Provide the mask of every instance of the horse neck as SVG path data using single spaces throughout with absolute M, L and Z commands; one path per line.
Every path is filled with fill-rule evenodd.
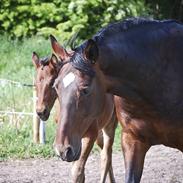
M 118 95 L 116 89 L 116 85 L 118 89 L 121 82 L 127 85 L 136 89 L 140 89 L 140 85 L 145 82 L 144 79 L 146 79 L 150 72 L 152 72 L 155 66 L 157 61 L 159 61 L 157 55 L 156 50 L 157 52 L 158 47 L 154 46 L 155 42 L 155 41 L 150 38 L 152 37 L 151 33 L 147 33 L 149 34 L 144 36 L 142 30 L 138 32 L 139 37 L 135 36 L 135 31 L 129 31 L 129 33 L 123 33 L 115 35 L 110 39 L 105 39 L 105 44 L 101 42 L 99 45 L 99 53 L 100 53 L 98 61 L 100 68 L 103 73 L 105 77 L 106 84 L 109 91 L 113 90 L 112 93 Z M 140 43 L 143 46 L 139 46 Z M 153 42 L 154 44 L 149 44 Z
M 96 83 L 97 83 L 100 88 L 101 86 L 101 89 L 104 93 L 104 95 L 107 91 L 106 92 L 107 88 L 106 88 L 108 84 L 108 78 L 107 80 L 104 74 L 101 70 L 99 64 L 100 63 L 96 63 L 94 66 L 94 69 L 96 73 L 95 77 L 96 79 Z
M 95 69 L 96 73 L 96 79 L 98 83 L 97 84 L 99 85 L 96 85 L 101 87 L 100 95 L 104 96 L 103 97 L 103 104 L 102 109 L 98 122 L 99 122 L 99 126 L 103 127 L 102 126 L 102 125 L 111 119 L 114 109 L 114 98 L 112 94 L 107 93 L 106 89 L 106 85 L 108 81 L 106 80 L 104 75 L 99 68 L 99 65 L 97 64 Z

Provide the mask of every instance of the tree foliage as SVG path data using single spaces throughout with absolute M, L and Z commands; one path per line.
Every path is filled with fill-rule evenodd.
M 157 18 L 173 18 L 181 20 L 183 19 L 183 5 L 182 0 L 135 0 L 1 0 L 0 7 L 0 32 L 3 33 L 5 32 L 13 38 L 29 37 L 36 34 L 47 36 L 51 33 L 57 36 L 62 40 L 66 40 L 77 32 L 79 31 L 79 39 L 85 39 L 89 37 L 99 30 L 103 26 L 104 26 L 110 22 L 118 21 L 127 17 L 136 16 L 149 16 Z
M 37 34 L 47 36 L 51 33 L 55 35 L 60 37 L 60 39 L 65 40 L 72 36 L 74 34 L 79 31 L 79 38 L 83 39 L 88 37 L 95 33 L 98 29 L 107 24 L 111 22 L 133 16 L 141 16 L 148 15 L 149 10 L 145 4 L 144 0 L 111 0 L 113 1 L 105 0 L 1 0 L 0 7 L 0 28 L 1 32 L 6 32 L 12 37 L 18 37 L 18 38 L 30 36 Z
M 158 18 L 175 19 L 181 21 L 183 21 L 183 1 L 181 0 L 146 0 L 145 4 L 148 4 L 151 10 L 151 12 L 154 16 Z

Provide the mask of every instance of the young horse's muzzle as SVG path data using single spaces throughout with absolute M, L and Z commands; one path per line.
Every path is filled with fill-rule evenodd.
M 36 111 L 38 116 L 44 121 L 46 121 L 49 117 L 50 113 L 48 109 L 46 108 L 39 110 L 38 108 Z

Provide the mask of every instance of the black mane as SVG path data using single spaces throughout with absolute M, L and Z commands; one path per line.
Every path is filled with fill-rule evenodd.
M 163 23 L 167 23 L 178 22 L 175 20 L 158 20 L 143 18 L 130 18 L 125 20 L 110 24 L 107 26 L 101 29 L 98 33 L 93 36 L 93 38 L 96 42 L 100 40 L 105 37 L 112 35 L 116 33 L 123 32 L 133 28 L 138 27 L 143 25 L 152 24 Z M 95 73 L 91 66 L 92 66 L 91 61 L 87 61 L 83 58 L 82 51 L 85 47 L 87 43 L 87 41 L 84 42 L 84 43 L 74 49 L 75 53 L 71 60 L 72 65 L 77 69 L 86 74 L 93 76 L 95 75 Z
M 83 58 L 80 53 L 75 52 L 75 53 L 71 59 L 70 61 L 73 67 L 78 70 L 84 73 L 85 74 L 86 74 L 92 77 L 95 75 L 95 71 L 93 70 L 92 65 L 90 61 Z
M 162 23 L 166 23 L 179 22 L 175 20 L 158 20 L 147 18 L 128 18 L 130 19 L 125 19 L 125 20 L 114 23 L 112 23 L 103 28 L 97 33 L 92 37 L 94 38 L 92 39 L 97 40 L 105 36 L 109 36 L 107 35 L 117 33 L 119 32 L 123 32 L 131 29 L 132 28 L 138 27 L 142 25 L 153 24 Z

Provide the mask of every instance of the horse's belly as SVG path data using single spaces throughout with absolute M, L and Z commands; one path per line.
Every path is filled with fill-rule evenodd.
M 155 113 L 153 113 L 146 108 L 140 108 L 136 107 L 131 109 L 133 110 L 128 110 L 128 112 L 124 109 L 124 105 L 125 105 L 123 101 L 120 97 L 115 97 L 115 104 L 117 115 L 118 120 L 123 128 L 123 132 L 131 133 L 134 137 L 135 138 L 151 145 L 162 144 L 163 144 L 170 147 L 174 147 L 182 150 L 183 152 L 183 119 L 181 118 L 178 120 L 172 118 L 173 120 L 162 118 Z
M 160 133 L 163 133 L 158 135 L 161 137 L 162 137 L 162 144 L 163 144 L 170 147 L 176 148 L 182 151 L 183 153 L 183 125 L 182 127 L 174 125 L 169 125 L 165 126 L 166 125 L 165 123 L 163 128 L 161 131 L 163 131 Z
M 132 119 L 124 120 L 125 119 L 121 120 L 121 124 L 123 128 L 123 131 L 128 133 L 132 133 L 134 137 L 135 138 L 151 145 L 163 144 L 164 145 L 175 148 L 180 149 L 182 152 L 183 150 L 183 125 L 182 127 L 174 125 L 171 124 L 166 122 L 167 121 L 150 121 L 152 120 L 146 121 Z

